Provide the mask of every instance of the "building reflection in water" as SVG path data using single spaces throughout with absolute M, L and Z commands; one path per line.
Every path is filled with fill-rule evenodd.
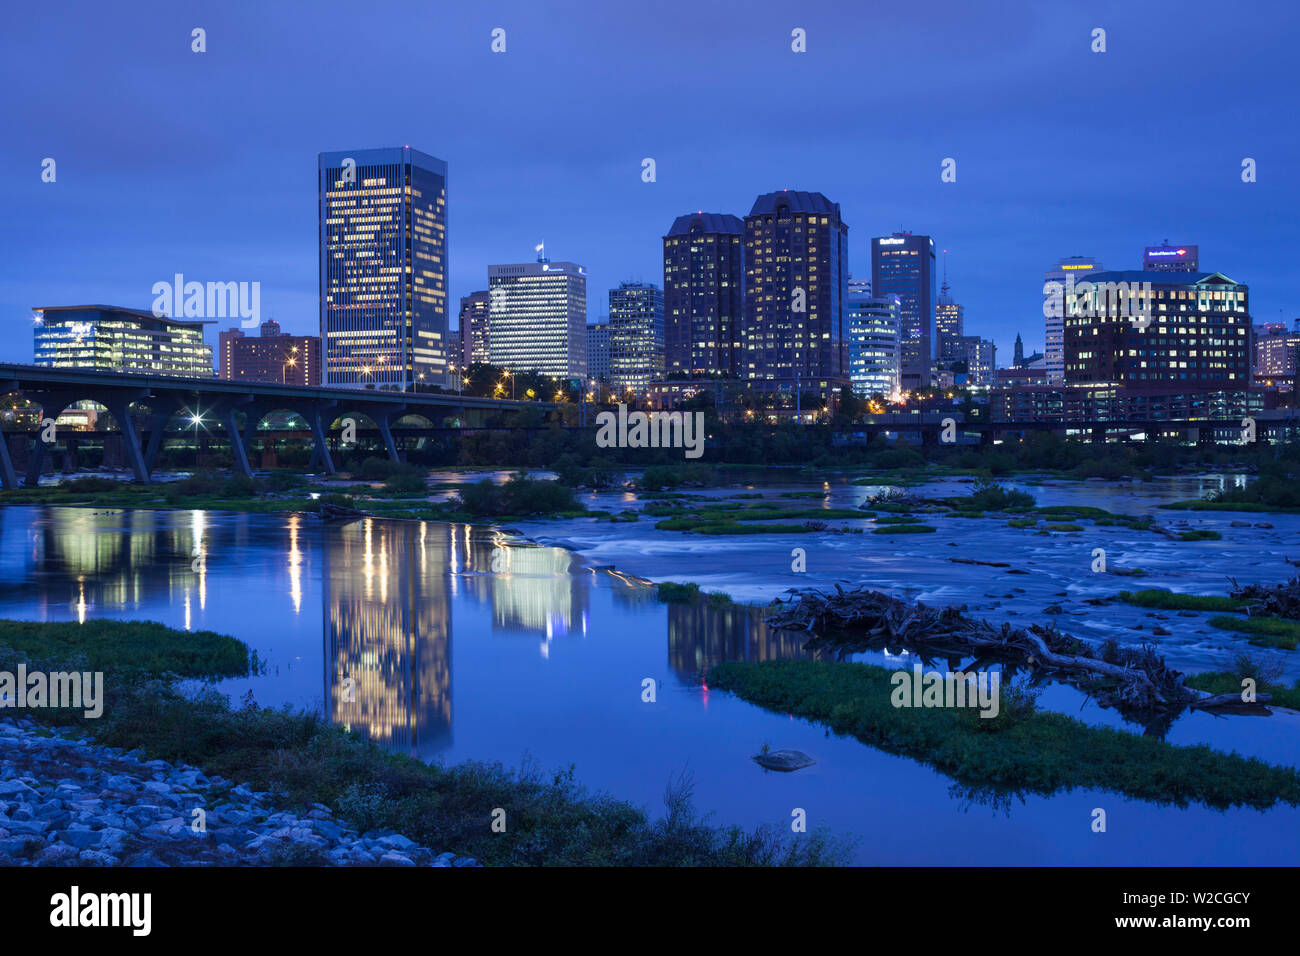
M 330 720 L 385 746 L 415 754 L 436 751 L 451 741 L 450 568 L 455 526 L 365 519 L 341 525 L 326 526 L 322 542 L 322 586 L 325 641 L 324 697 Z
M 765 609 L 738 605 L 715 607 L 702 602 L 694 604 L 668 604 L 669 667 L 685 682 L 697 682 L 716 664 L 729 661 L 759 662 L 782 659 L 824 659 L 822 652 L 806 651 L 803 645 L 811 638 L 808 633 L 771 628 L 763 621 Z

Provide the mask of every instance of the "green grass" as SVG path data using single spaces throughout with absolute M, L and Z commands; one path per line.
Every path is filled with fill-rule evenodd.
M 187 632 L 149 621 L 129 622 L 91 618 L 84 623 L 0 620 L 0 654 L 7 648 L 28 660 L 41 661 L 60 659 L 76 661 L 80 669 L 109 672 L 140 671 L 152 676 L 168 674 L 184 678 L 220 678 L 246 676 L 257 666 L 256 658 L 243 643 L 233 638 L 208 631 Z
M 916 523 L 920 523 L 921 519 L 913 515 L 888 515 L 874 519 L 876 525 L 894 525 Z
M 1073 523 L 1049 523 L 1044 526 L 1047 530 L 1057 532 L 1078 532 L 1084 530 L 1083 526 Z
M 1294 650 L 1300 642 L 1300 622 L 1274 617 L 1234 617 L 1227 615 L 1218 615 L 1209 619 L 1209 624 L 1220 629 L 1250 635 L 1249 642 L 1257 646 Z
M 1188 676 L 1184 681 L 1186 685 L 1215 695 L 1240 693 L 1242 689 L 1241 677 L 1237 673 L 1225 672 L 1209 672 Z M 1300 679 L 1293 687 L 1262 681 L 1257 681 L 1256 692 L 1272 694 L 1270 704 L 1300 710 Z
M 1219 502 L 1196 499 L 1166 503 L 1158 506 L 1162 509 L 1173 510 L 1273 513 L 1298 513 L 1300 509 L 1249 502 Z
M 1094 788 L 1178 807 L 1197 801 L 1217 808 L 1244 805 L 1264 809 L 1280 801 L 1300 806 L 1300 772 L 1216 751 L 1206 746 L 1175 746 L 1157 738 L 1090 726 L 1062 714 L 1022 709 L 1019 715 L 1007 707 L 1004 687 L 1002 714 L 986 720 L 960 708 L 895 708 L 891 702 L 891 669 L 860 663 L 788 660 L 758 663 L 734 662 L 720 664 L 709 673 L 709 686 L 732 691 L 745 700 L 773 711 L 809 718 L 879 749 L 922 761 L 965 785 L 1046 794 L 1076 788 Z
M 874 528 L 871 533 L 878 535 L 883 535 L 933 533 L 937 530 L 935 527 L 918 524 L 902 524 L 883 527 Z
M 1032 518 L 1024 518 L 1022 519 L 1011 519 L 1007 522 L 1009 527 L 1018 528 L 1030 528 L 1036 526 L 1038 519 Z
M 1178 536 L 1180 540 L 1187 541 L 1216 540 L 1222 540 L 1222 535 L 1219 531 L 1209 530 L 1197 529 L 1179 532 Z
M 1146 589 L 1135 592 L 1123 591 L 1119 593 L 1118 598 L 1126 603 L 1148 608 L 1167 610 L 1221 611 L 1239 611 L 1247 602 L 1224 596 L 1209 596 L 1186 594 L 1159 589 Z

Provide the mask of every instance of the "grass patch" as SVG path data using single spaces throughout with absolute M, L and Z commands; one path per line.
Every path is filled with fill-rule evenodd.
M 899 534 L 911 534 L 932 533 L 936 531 L 935 527 L 918 524 L 903 524 L 874 528 L 871 533 L 879 535 L 884 534 L 892 535 Z
M 1245 601 L 1223 596 L 1209 596 L 1186 594 L 1160 589 L 1146 589 L 1134 592 L 1123 591 L 1117 596 L 1121 601 L 1141 607 L 1168 610 L 1221 611 L 1238 611 L 1246 605 Z
M 1300 622 L 1274 617 L 1234 617 L 1227 615 L 1217 615 L 1209 619 L 1209 625 L 1220 629 L 1249 635 L 1249 642 L 1257 646 L 1294 650 L 1300 642 Z
M 1239 694 L 1242 690 L 1242 677 L 1235 672 L 1207 672 L 1186 677 L 1184 681 L 1187 686 L 1213 694 Z M 1256 685 L 1256 692 L 1272 694 L 1271 704 L 1300 710 L 1300 679 L 1292 687 L 1259 679 Z
M 246 676 L 257 666 L 256 657 L 241 640 L 207 631 L 187 632 L 149 621 L 131 622 L 90 618 L 86 623 L 0 620 L 0 653 L 6 648 L 28 660 L 74 660 L 80 669 L 113 673 L 138 672 L 154 677 L 172 675 L 182 678 L 220 678 Z
M 1030 518 L 1018 518 L 1008 520 L 1008 526 L 1021 529 L 1034 527 L 1038 523 L 1038 519 Z
M 879 517 L 874 520 L 877 525 L 893 525 L 915 523 L 919 523 L 922 519 L 913 515 L 898 515 L 894 516 L 889 516 Z
M 1083 526 L 1073 523 L 1049 523 L 1044 526 L 1046 530 L 1057 532 L 1078 532 L 1084 530 Z
M 1222 540 L 1222 535 L 1219 531 L 1200 529 L 1179 532 L 1178 536 L 1180 540 L 1187 541 L 1215 540 Z
M 1176 746 L 1156 738 L 1090 726 L 1062 714 L 1004 707 L 999 717 L 984 720 L 961 708 L 896 708 L 891 704 L 892 670 L 862 663 L 788 660 L 758 663 L 734 662 L 720 664 L 709 673 L 710 686 L 729 690 L 759 707 L 812 719 L 879 749 L 917 759 L 968 786 L 1047 794 L 1078 787 L 1101 789 L 1159 803 L 1183 806 L 1195 801 L 1219 808 L 1243 805 L 1264 809 L 1280 801 L 1300 805 L 1300 772 L 1225 753 L 1203 746 Z

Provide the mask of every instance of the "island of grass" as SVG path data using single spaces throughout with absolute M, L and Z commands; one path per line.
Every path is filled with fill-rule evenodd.
M 833 842 L 824 830 L 789 838 L 776 828 L 715 827 L 701 820 L 693 809 L 689 776 L 668 782 L 665 816 L 653 820 L 642 808 L 581 787 L 572 767 L 548 775 L 530 764 L 514 772 L 497 763 L 467 762 L 445 767 L 391 752 L 328 723 L 317 714 L 258 707 L 249 700 L 238 707 L 210 686 L 188 694 L 177 689 L 174 679 L 241 676 L 257 665 L 254 654 L 239 640 L 207 632 L 191 633 L 152 623 L 91 620 L 83 624 L 0 621 L 0 669 L 12 669 L 19 662 L 54 671 L 94 668 L 105 670 L 103 715 L 87 721 L 76 711 L 28 708 L 22 716 L 51 724 L 72 725 L 101 745 L 144 751 L 151 758 L 196 765 L 206 773 L 274 793 L 278 804 L 305 813 L 314 802 L 331 806 L 338 820 L 360 831 L 393 830 L 428 846 L 449 847 L 490 865 L 697 866 L 760 865 L 843 865 L 851 845 Z M 510 825 L 505 833 L 492 832 L 492 808 L 505 808 Z
M 1148 589 L 1135 592 L 1122 591 L 1118 596 L 1121 601 L 1138 606 L 1166 610 L 1177 610 L 1231 612 L 1218 614 L 1208 619 L 1208 625 L 1219 629 L 1247 635 L 1250 644 L 1294 651 L 1300 643 L 1300 621 L 1266 614 L 1257 614 L 1249 616 L 1233 616 L 1247 613 L 1251 608 L 1251 600 L 1245 597 L 1193 595 L 1155 589 Z
M 785 660 L 757 663 L 728 661 L 710 670 L 709 684 L 770 710 L 808 718 L 884 751 L 920 760 L 966 786 L 1048 795 L 1073 788 L 1096 788 L 1158 803 L 1185 806 L 1193 802 L 1219 808 L 1243 805 L 1265 810 L 1279 802 L 1300 806 L 1300 772 L 1201 746 L 1177 746 L 1158 739 L 1108 728 L 1093 727 L 1066 715 L 1035 710 L 1032 706 L 1009 707 L 1004 688 L 1002 712 L 995 718 L 981 718 L 976 711 L 959 708 L 895 708 L 891 702 L 893 670 L 863 663 Z

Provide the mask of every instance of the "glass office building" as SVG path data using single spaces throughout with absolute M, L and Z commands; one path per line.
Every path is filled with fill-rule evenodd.
M 1085 281 L 1088 274 L 1102 269 L 1102 264 L 1093 257 L 1074 256 L 1060 259 L 1055 267 L 1044 274 L 1045 354 L 1048 384 L 1062 384 L 1065 379 L 1064 316 L 1064 294 L 1069 278 L 1076 282 Z
M 450 346 L 447 292 L 447 168 L 445 162 L 408 147 L 321 153 L 318 158 L 321 332 L 325 385 L 405 389 L 415 384 L 447 385 Z
M 98 371 L 129 372 L 190 377 L 212 377 L 214 373 L 212 347 L 204 342 L 204 325 L 211 322 L 174 319 L 147 311 L 101 305 L 35 307 L 34 364 L 44 367 Z
M 937 338 L 935 326 L 937 297 L 936 286 L 936 258 L 934 240 L 927 236 L 916 236 L 908 232 L 895 232 L 891 236 L 872 238 L 872 288 L 876 295 L 897 295 L 902 305 L 901 329 L 902 371 L 902 388 L 909 391 L 930 386 L 932 369 L 936 354 Z
M 877 394 L 893 399 L 899 395 L 901 366 L 900 332 L 901 314 L 901 300 L 893 295 L 875 297 L 859 291 L 849 290 L 846 301 L 848 336 L 849 374 L 853 392 L 858 398 L 865 399 Z
M 650 382 L 664 378 L 664 296 L 662 290 L 650 283 L 624 282 L 609 292 L 609 371 L 611 385 L 616 393 L 643 393 Z

